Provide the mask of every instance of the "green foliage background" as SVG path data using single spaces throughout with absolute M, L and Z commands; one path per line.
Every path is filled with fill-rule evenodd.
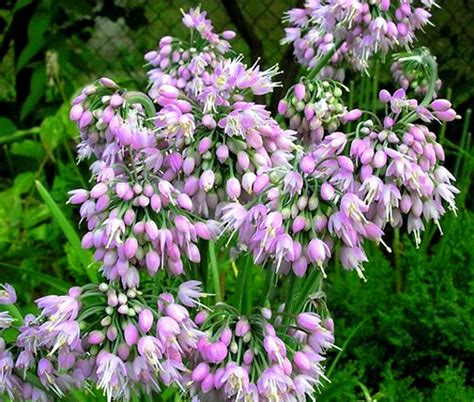
M 75 91 L 97 76 L 108 75 L 131 87 L 142 87 L 146 79 L 143 68 L 142 53 L 154 47 L 158 38 L 164 34 L 182 35 L 179 8 L 196 4 L 191 1 L 161 1 L 119 0 L 99 2 L 91 0 L 6 0 L 0 6 L 0 282 L 8 281 L 16 286 L 24 312 L 34 311 L 34 299 L 43 294 L 63 292 L 73 284 L 94 280 L 86 266 L 91 257 L 78 246 L 79 225 L 76 210 L 65 205 L 68 190 L 88 186 L 87 164 L 76 165 L 73 154 L 78 132 L 68 118 L 68 104 Z M 471 143 L 470 110 L 474 94 L 473 44 L 474 36 L 474 1 L 440 0 L 442 11 L 435 11 L 434 24 L 420 39 L 437 56 L 444 85 L 441 95 L 450 96 L 465 120 L 440 130 L 448 156 L 448 166 L 458 174 L 461 191 L 458 218 L 448 213 L 442 222 L 444 237 L 428 227 L 421 249 L 416 250 L 409 236 L 388 233 L 388 239 L 393 242 L 394 255 L 387 255 L 373 247 L 367 267 L 368 283 L 361 283 L 355 275 L 337 269 L 325 290 L 336 324 L 337 343 L 344 351 L 330 355 L 327 363 L 332 379 L 319 396 L 322 401 L 378 400 L 389 401 L 474 401 L 473 375 L 474 347 L 473 309 L 474 271 L 474 217 L 470 195 L 473 155 Z M 283 33 L 280 21 L 281 13 L 299 2 L 289 0 L 235 1 L 242 15 L 238 16 L 217 0 L 200 2 L 220 30 L 235 28 L 241 32 L 233 47 L 253 60 L 261 54 L 263 64 L 269 66 L 277 62 L 290 67 L 286 49 L 277 45 Z M 372 79 L 353 76 L 354 104 L 370 107 L 378 86 L 368 85 Z M 378 62 L 379 73 L 371 72 L 390 88 L 389 65 Z M 85 396 L 75 395 L 71 400 L 88 400 Z M 228 277 L 230 287 L 236 278 Z

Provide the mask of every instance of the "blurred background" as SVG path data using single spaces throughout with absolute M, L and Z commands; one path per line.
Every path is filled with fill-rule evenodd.
M 78 212 L 65 205 L 68 190 L 88 186 L 87 163 L 75 163 L 76 128 L 68 119 L 70 99 L 76 91 L 95 78 L 106 75 L 132 90 L 146 87 L 143 53 L 154 48 L 162 35 L 185 36 L 180 9 L 198 5 L 194 1 L 140 0 L 1 0 L 0 8 L 0 282 L 8 281 L 16 286 L 25 311 L 32 309 L 35 298 L 48 292 L 57 293 L 76 283 L 83 284 L 88 280 L 83 268 L 84 257 L 78 246 Z M 386 255 L 376 248 L 369 250 L 370 262 L 366 267 L 368 283 L 361 283 L 355 275 L 337 271 L 325 291 L 335 320 L 337 343 L 345 351 L 329 356 L 328 363 L 332 383 L 326 386 L 319 400 L 338 401 L 365 400 L 402 401 L 474 401 L 473 367 L 474 357 L 474 217 L 470 194 L 473 159 L 471 140 L 470 110 L 474 97 L 474 0 L 438 0 L 441 10 L 434 8 L 433 26 L 419 37 L 419 44 L 427 46 L 438 59 L 443 87 L 440 94 L 451 99 L 463 120 L 437 130 L 447 151 L 449 168 L 456 174 L 460 191 L 458 216 L 448 213 L 441 222 L 444 232 L 442 238 L 432 227 L 427 227 L 421 247 L 418 251 L 409 237 L 395 233 L 389 235 L 395 253 Z M 285 85 L 266 101 L 274 107 L 288 85 L 295 80 L 299 72 L 288 48 L 278 45 L 283 35 L 282 13 L 303 2 L 287 0 L 232 1 L 204 0 L 200 3 L 213 21 L 217 31 L 232 29 L 239 33 L 232 43 L 236 52 L 244 54 L 249 65 L 258 59 L 266 68 L 278 63 L 285 72 L 280 78 Z M 378 60 L 375 65 L 377 83 L 368 97 L 358 89 L 368 85 L 370 78 L 353 75 L 346 78 L 354 89 L 352 102 L 371 106 L 379 85 L 393 90 L 388 61 Z

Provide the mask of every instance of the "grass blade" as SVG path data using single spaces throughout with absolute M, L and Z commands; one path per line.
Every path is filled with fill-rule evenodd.
M 34 275 L 35 279 L 45 283 L 63 293 L 66 293 L 70 287 L 70 284 L 62 280 L 47 274 L 40 272 L 35 271 L 21 266 L 17 266 L 5 263 L 0 263 L 0 268 L 9 269 L 13 271 L 18 272 Z
M 96 271 L 90 268 L 92 260 L 90 253 L 82 249 L 80 238 L 71 224 L 60 209 L 44 186 L 38 181 L 36 181 L 36 187 L 40 195 L 51 212 L 55 220 L 72 246 L 75 250 L 84 268 L 84 272 L 93 283 L 98 283 L 98 276 Z

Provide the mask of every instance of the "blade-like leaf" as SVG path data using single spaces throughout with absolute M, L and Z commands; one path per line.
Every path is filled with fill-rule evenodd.
M 60 279 L 44 273 L 29 269 L 25 267 L 12 265 L 10 264 L 0 262 L 0 269 L 8 269 L 16 272 L 29 274 L 34 275 L 35 279 L 45 283 L 63 293 L 66 293 L 70 287 L 68 283 Z
M 90 268 L 92 260 L 90 253 L 82 249 L 80 238 L 71 224 L 64 215 L 44 186 L 38 181 L 36 181 L 36 186 L 39 193 L 50 210 L 54 218 L 73 248 L 75 249 L 76 254 L 80 260 L 84 268 L 84 271 L 92 282 L 98 283 L 98 277 L 97 273 L 94 269 Z

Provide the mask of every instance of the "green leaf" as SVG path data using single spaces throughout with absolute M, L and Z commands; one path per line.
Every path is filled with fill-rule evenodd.
M 22 217 L 23 219 L 23 228 L 28 229 L 32 228 L 48 219 L 50 216 L 50 211 L 45 205 L 41 204 L 40 205 L 36 205 L 25 209 Z
M 57 146 L 65 142 L 70 138 L 76 136 L 77 132 L 75 124 L 69 119 L 69 105 L 63 104 L 54 116 L 50 116 L 44 119 L 40 127 L 40 137 L 46 150 L 52 155 L 52 151 L 57 148 Z
M 45 66 L 42 64 L 35 68 L 32 75 L 30 87 L 30 93 L 24 102 L 21 108 L 20 113 L 20 119 L 23 120 L 34 108 L 44 94 L 46 79 L 46 71 Z
M 0 262 L 0 270 L 4 269 L 9 270 L 20 273 L 28 274 L 34 276 L 35 279 L 48 285 L 54 288 L 63 293 L 66 293 L 70 287 L 68 283 L 60 279 L 44 273 L 25 267 L 21 266 L 17 266 L 5 263 Z
M 23 172 L 16 176 L 14 180 L 13 187 L 14 192 L 19 195 L 27 193 L 31 188 L 33 184 L 35 175 L 33 172 Z
M 10 152 L 14 155 L 32 158 L 37 160 L 41 160 L 45 154 L 44 149 L 42 145 L 36 141 L 30 140 L 25 140 L 20 142 L 16 142 L 11 145 Z
M 50 14 L 42 10 L 35 13 L 30 20 L 28 27 L 28 38 L 29 40 L 27 46 L 23 50 L 18 59 L 16 69 L 18 71 L 22 69 L 44 46 L 46 42 L 45 35 L 50 23 Z
M 70 222 L 69 222 L 43 185 L 38 181 L 36 181 L 36 186 L 40 195 L 51 212 L 55 220 L 74 249 L 77 256 L 83 267 L 83 271 L 93 283 L 98 283 L 98 275 L 94 268 L 90 268 L 92 260 L 90 253 L 82 249 L 80 239 Z
M 39 37 L 39 38 L 33 41 L 28 42 L 28 43 L 22 51 L 18 59 L 16 68 L 18 72 L 19 71 L 26 66 L 31 59 L 43 48 L 46 42 L 43 37 Z
M 21 9 L 25 7 L 33 2 L 33 0 L 17 0 L 12 11 L 15 13 L 19 11 Z
M 13 122 L 9 119 L 5 117 L 0 117 L 0 136 L 7 136 L 12 134 L 16 132 L 17 128 Z

